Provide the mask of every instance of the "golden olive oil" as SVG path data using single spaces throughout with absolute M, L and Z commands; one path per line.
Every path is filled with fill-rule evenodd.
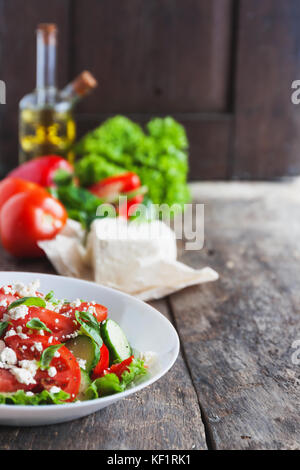
M 76 126 L 71 111 L 58 112 L 52 109 L 43 109 L 41 110 L 27 109 L 20 110 L 19 134 L 20 146 L 20 164 L 38 156 L 56 154 L 72 159 L 72 153 L 71 149 L 76 137 Z
M 72 162 L 74 158 L 72 147 L 76 137 L 76 127 L 72 112 L 75 104 L 90 91 L 97 86 L 97 80 L 87 71 L 82 72 L 77 78 L 60 91 L 56 88 L 56 60 L 57 38 L 57 28 L 55 24 L 42 23 L 37 27 L 37 58 L 36 81 L 36 89 L 22 98 L 19 105 L 19 162 L 23 163 L 36 157 L 54 154 L 64 156 Z

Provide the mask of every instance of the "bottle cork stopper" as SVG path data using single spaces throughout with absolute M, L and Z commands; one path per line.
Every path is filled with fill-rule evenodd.
M 49 44 L 50 43 L 55 44 L 58 30 L 57 25 L 53 23 L 40 23 L 37 28 L 37 33 L 42 35 L 45 44 Z
M 98 83 L 94 76 L 88 71 L 83 71 L 72 83 L 73 88 L 75 91 L 79 96 L 83 96 L 85 95 L 93 89 L 97 87 Z

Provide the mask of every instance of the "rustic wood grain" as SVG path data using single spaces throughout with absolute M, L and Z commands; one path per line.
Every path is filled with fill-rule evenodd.
M 91 113 L 110 112 L 114 113 L 147 112 L 163 113 L 210 111 L 223 111 L 227 109 L 227 100 L 229 83 L 232 0 L 226 0 L 146 0 L 115 1 L 77 0 L 74 4 L 74 49 L 73 72 L 78 73 L 84 68 L 90 68 L 96 75 L 100 83 L 100 87 L 93 97 L 82 104 L 82 111 Z
M 291 97 L 292 91 L 291 86 L 293 81 L 299 79 L 300 73 L 299 45 L 300 35 L 299 25 L 300 17 L 300 3 L 296 0 L 240 0 L 237 41 L 237 65 L 235 79 L 235 102 L 236 130 L 234 146 L 234 156 L 232 176 L 236 178 L 253 179 L 266 179 L 275 178 L 285 175 L 296 175 L 300 173 L 299 148 L 300 144 L 299 121 L 299 106 L 292 104 Z
M 197 395 L 194 389 L 186 366 L 181 355 L 175 365 L 169 373 L 154 385 L 107 408 L 84 418 L 68 423 L 50 426 L 26 428 L 0 426 L 0 449 L 5 450 L 17 449 L 28 450 L 56 450 L 61 449 L 72 450 L 87 449 L 91 450 L 106 449 L 130 450 L 135 449 L 152 449 L 156 450 L 167 449 L 207 449 L 204 428 L 201 418 Z M 164 315 L 169 316 L 166 301 L 156 301 L 152 305 L 161 311 Z M 40 262 L 36 265 L 31 263 L 33 271 L 42 267 Z M 43 272 L 48 270 L 47 263 Z
M 24 2 L 24 0 L 0 0 L 0 78 L 6 82 L 7 90 L 7 103 L 1 107 L 0 122 L 0 178 L 4 175 L 7 171 L 17 165 L 18 159 L 18 104 L 21 98 L 35 88 L 36 72 L 36 46 L 35 31 L 39 22 L 54 22 L 58 25 L 59 33 L 58 76 L 59 85 L 63 86 L 69 80 L 69 57 L 68 53 L 69 41 L 69 14 L 70 0 L 53 0 L 49 2 L 45 0 L 31 0 Z
M 299 366 L 292 364 L 293 342 L 299 338 L 300 330 L 299 304 L 300 296 L 299 244 L 300 234 L 299 214 L 300 198 L 300 185 L 243 185 L 236 183 L 231 191 L 232 184 L 198 185 L 198 200 L 206 203 L 205 227 L 206 237 L 205 248 L 200 252 L 185 252 L 181 259 L 195 267 L 210 265 L 220 273 L 220 281 L 208 285 L 190 288 L 171 296 L 170 303 L 183 346 L 184 351 L 210 432 L 213 447 L 220 449 L 300 449 L 300 409 Z

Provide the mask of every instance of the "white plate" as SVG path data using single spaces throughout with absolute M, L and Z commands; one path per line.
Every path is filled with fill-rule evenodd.
M 80 298 L 89 301 L 93 300 L 108 307 L 110 317 L 118 322 L 125 332 L 133 348 L 143 352 L 150 351 L 157 352 L 159 359 L 159 367 L 150 376 L 147 380 L 130 389 L 118 394 L 89 401 L 71 404 L 34 406 L 12 405 L 0 405 L 0 424 L 5 425 L 31 426 L 38 425 L 45 425 L 73 420 L 87 415 L 114 403 L 123 398 L 136 392 L 153 383 L 163 376 L 173 365 L 178 355 L 179 349 L 179 341 L 177 333 L 171 323 L 160 313 L 149 305 L 130 296 L 115 290 L 100 286 L 94 283 L 60 276 L 35 273 L 9 272 L 0 272 L 0 287 L 13 281 L 20 281 L 26 284 L 34 280 L 39 279 L 41 283 L 41 292 L 46 293 L 53 289 L 57 298 L 65 298 L 69 300 Z

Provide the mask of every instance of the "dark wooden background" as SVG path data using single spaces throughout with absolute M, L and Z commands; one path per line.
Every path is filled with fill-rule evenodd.
M 0 176 L 17 163 L 17 112 L 19 99 L 35 87 L 35 27 L 41 21 L 56 22 L 60 28 L 59 51 L 59 86 L 63 85 L 84 69 L 90 69 L 100 81 L 99 89 L 81 104 L 78 110 L 79 132 L 85 132 L 113 113 L 121 113 L 143 122 L 153 115 L 172 115 L 186 126 L 191 144 L 191 179 L 271 179 L 300 173 L 300 108 L 291 103 L 291 82 L 300 78 L 300 0 L 50 0 L 0 0 L 0 78 L 7 83 L 7 105 L 0 105 Z

